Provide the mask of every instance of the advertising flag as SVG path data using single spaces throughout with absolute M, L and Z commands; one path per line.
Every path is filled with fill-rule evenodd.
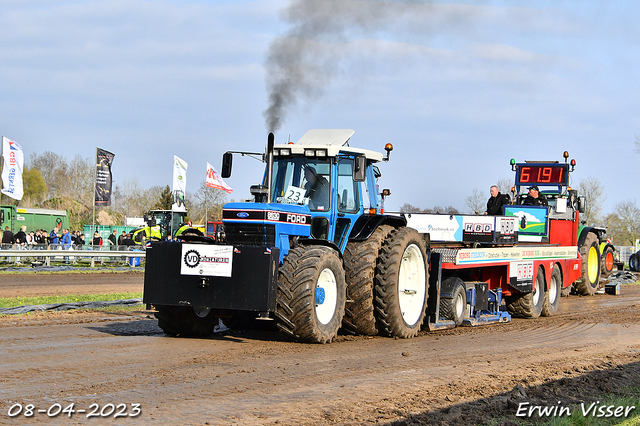
M 21 146 L 15 142 L 3 136 L 2 139 L 2 152 L 4 159 L 4 165 L 2 175 L 2 180 L 3 186 L 2 193 L 17 200 L 21 200 L 23 196 L 23 185 L 22 174 L 24 159 L 23 152 Z
M 234 190 L 228 186 L 223 180 L 219 174 L 214 167 L 207 162 L 206 183 L 208 187 L 219 189 L 225 191 L 230 194 Z
M 96 165 L 95 206 L 109 206 L 111 202 L 112 186 L 112 174 L 111 169 L 113 160 L 115 155 L 103 149 L 97 148 Z
M 188 165 L 184 160 L 174 155 L 173 185 L 173 196 L 172 211 L 186 212 L 185 198 L 186 188 L 186 173 Z

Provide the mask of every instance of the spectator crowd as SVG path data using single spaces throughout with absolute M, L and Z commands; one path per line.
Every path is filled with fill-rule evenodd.
M 27 230 L 27 226 L 22 226 L 19 231 L 14 234 L 11 230 L 9 226 L 6 226 L 2 234 L 2 249 L 50 249 L 79 250 L 88 249 L 99 250 L 107 246 L 97 230 L 88 245 L 85 239 L 85 234 L 78 231 L 71 231 L 66 228 L 61 229 L 57 227 L 48 232 L 43 229 Z M 109 250 L 127 250 L 135 244 L 130 235 L 123 231 L 121 236 L 117 237 L 117 230 L 113 230 L 113 232 L 108 238 L 108 242 Z

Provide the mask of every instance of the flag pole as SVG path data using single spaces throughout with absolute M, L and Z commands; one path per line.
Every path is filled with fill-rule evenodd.
M 205 236 L 207 235 L 208 229 L 208 205 L 207 201 L 208 187 L 206 184 L 206 179 L 205 181 L 205 220 L 204 218 L 205 226 Z
M 2 140 L 1 138 L 2 146 L 0 149 L 0 159 L 2 159 L 2 171 L 4 171 L 4 140 L 5 138 L 3 134 L 2 136 Z M 2 193 L 0 189 L 0 206 L 2 203 Z M 4 189 L 3 187 L 3 183 L 0 183 L 0 188 Z
M 2 147 L 0 147 L 0 159 L 4 160 L 4 156 L 3 158 L 4 152 L 4 136 L 3 134 L 1 139 L 2 145 Z M 2 194 L 1 189 L 3 189 L 3 183 L 0 183 L 0 206 L 2 203 Z M 2 171 L 4 171 L 4 161 L 2 161 Z
M 97 183 L 97 166 L 94 162 L 94 182 L 93 201 L 92 228 L 92 232 L 89 238 L 93 238 L 93 236 L 96 230 L 95 223 L 95 199 Z M 97 159 L 94 161 L 97 161 L 98 149 L 96 146 L 96 154 L 94 158 Z

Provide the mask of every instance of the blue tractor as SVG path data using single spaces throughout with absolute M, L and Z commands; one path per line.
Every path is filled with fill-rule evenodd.
M 332 342 L 340 329 L 350 333 L 408 338 L 417 334 L 425 318 L 429 285 L 427 237 L 408 227 L 403 217 L 385 215 L 383 209 L 384 197 L 391 193 L 387 190 L 379 191 L 377 181 L 381 174 L 376 164 L 387 160 L 393 147 L 387 143 L 385 157 L 380 153 L 348 146 L 353 130 L 309 130 L 297 143 L 275 144 L 273 134 L 269 135 L 266 152 L 260 155 L 267 166 L 262 184 L 250 187 L 254 201 L 225 204 L 223 213 L 226 241 L 222 244 L 206 236 L 190 235 L 183 237 L 183 242 L 152 242 L 148 248 L 144 287 L 144 302 L 154 307 L 159 325 L 166 334 L 174 336 L 210 336 L 220 319 L 232 326 L 243 319 L 265 319 L 298 341 L 321 343 Z M 223 158 L 222 177 L 230 177 L 233 154 L 252 155 L 245 152 L 227 152 Z

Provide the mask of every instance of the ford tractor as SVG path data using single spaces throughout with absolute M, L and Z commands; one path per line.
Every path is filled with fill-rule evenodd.
M 342 326 L 347 332 L 371 335 L 378 334 L 403 338 L 413 337 L 418 333 L 426 314 L 429 280 L 427 238 L 406 225 L 406 218 L 383 214 L 384 197 L 390 194 L 389 190 L 378 191 L 379 163 L 388 160 L 393 146 L 386 144 L 386 155 L 348 145 L 354 130 L 309 130 L 297 143 L 275 144 L 274 135 L 269 133 L 266 152 L 258 155 L 267 166 L 262 183 L 251 187 L 252 202 L 235 202 L 224 205 L 223 220 L 226 240 L 222 243 L 206 236 L 184 235 L 179 243 L 153 242 L 148 246 L 144 288 L 144 302 L 154 307 L 159 325 L 168 336 L 203 336 L 211 334 L 221 318 L 228 325 L 245 318 L 266 320 L 297 341 L 324 343 L 331 342 Z M 228 152 L 223 157 L 222 177 L 231 176 L 233 154 L 252 155 L 246 152 Z

